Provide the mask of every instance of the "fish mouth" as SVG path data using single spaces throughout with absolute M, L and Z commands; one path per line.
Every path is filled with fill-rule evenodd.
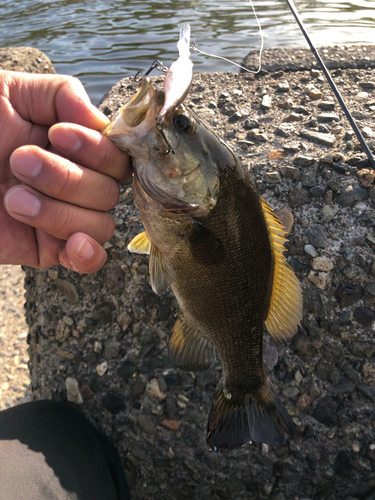
M 199 154 L 195 154 L 194 149 L 185 144 L 185 136 L 180 134 L 174 127 L 172 117 L 166 114 L 162 133 L 158 130 L 156 120 L 165 102 L 165 92 L 156 89 L 148 76 L 144 76 L 139 90 L 128 102 L 117 111 L 108 125 L 102 130 L 102 134 L 106 136 L 121 149 L 125 151 L 132 157 L 135 174 L 146 193 L 153 199 L 161 204 L 166 211 L 177 214 L 204 215 L 211 211 L 216 204 L 218 191 L 216 177 L 207 179 L 204 173 L 205 165 Z M 176 152 L 169 145 L 170 139 L 175 146 Z
M 164 93 L 156 90 L 148 76 L 143 76 L 141 86 L 136 94 L 123 106 L 114 114 L 110 122 L 100 132 L 107 137 L 121 149 L 127 152 L 132 156 L 134 154 L 132 150 L 133 146 L 149 134 L 155 126 L 155 119 L 163 104 L 164 100 Z

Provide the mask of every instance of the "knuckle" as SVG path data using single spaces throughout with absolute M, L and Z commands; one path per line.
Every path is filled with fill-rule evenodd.
M 42 248 L 39 249 L 38 258 L 38 269 L 44 269 L 49 268 L 59 263 L 56 258 L 56 254 L 52 254 L 52 252 L 49 252 Z
M 111 215 L 103 211 L 102 216 L 102 225 L 101 223 L 102 231 L 102 236 L 100 239 L 102 244 L 103 243 L 111 238 L 114 232 L 115 228 L 115 222 Z
M 104 210 L 109 210 L 113 208 L 117 205 L 119 198 L 119 194 L 120 192 L 118 184 L 113 181 L 108 183 L 104 190 L 102 201 L 103 202 Z
M 62 200 L 74 198 L 75 194 L 76 194 L 80 184 L 80 180 L 79 176 L 75 170 L 70 163 L 64 162 L 64 165 L 61 165 L 60 160 L 57 160 L 56 170 L 60 171 L 59 177 L 56 181 L 51 188 L 51 197 Z
M 78 99 L 87 103 L 90 101 L 83 85 L 78 78 L 67 75 L 62 76 L 57 89 L 56 96 L 63 98 L 68 98 L 72 102 Z
M 72 228 L 74 228 L 76 224 L 76 218 L 74 214 L 73 206 L 66 203 L 63 203 L 59 214 L 57 218 L 53 222 L 53 233 L 61 235 L 59 236 L 65 238 L 69 236 L 72 232 Z
M 121 151 L 106 137 L 102 136 L 98 145 L 98 158 L 97 162 L 101 172 L 115 179 L 116 180 L 120 180 L 126 171 L 126 167 L 128 163 L 127 159 L 128 157 L 127 153 Z
M 4 97 L 4 98 L 8 99 L 9 95 L 9 89 L 8 76 L 7 72 L 3 71 L 0 71 L 0 97 Z
M 63 77 L 63 81 L 62 85 L 65 86 L 65 85 L 71 88 L 76 88 L 78 87 L 84 89 L 84 88 L 80 80 L 76 77 L 69 75 L 64 75 Z
M 106 141 L 101 140 L 99 144 L 99 148 L 100 152 L 99 161 L 101 167 L 101 171 L 104 173 L 112 167 L 115 160 L 116 159 L 110 144 Z

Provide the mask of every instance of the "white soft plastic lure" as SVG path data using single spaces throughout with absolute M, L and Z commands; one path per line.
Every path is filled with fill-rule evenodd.
M 173 62 L 169 69 L 168 69 L 164 80 L 165 98 L 164 104 L 157 118 L 157 122 L 161 128 L 164 123 L 164 118 L 183 102 L 188 94 L 191 85 L 193 72 L 193 64 L 190 58 L 190 25 L 187 23 L 183 23 L 180 27 L 180 38 L 177 44 L 179 52 L 179 58 Z

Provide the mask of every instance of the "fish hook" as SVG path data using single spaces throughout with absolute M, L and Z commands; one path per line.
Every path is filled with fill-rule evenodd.
M 163 130 L 164 122 L 163 118 L 159 117 L 157 117 L 156 120 L 156 128 L 160 133 L 168 148 L 166 152 L 166 154 L 169 154 L 169 152 L 172 152 L 172 154 L 175 154 L 175 152 L 171 145 L 170 144 Z
M 144 76 L 146 76 L 150 74 L 153 70 L 153 69 L 157 69 L 158 71 L 166 73 L 168 70 L 168 69 L 161 61 L 157 60 L 155 60 L 152 64 L 150 68 L 145 72 Z M 140 73 L 141 73 L 142 69 L 138 71 L 134 77 L 134 79 L 136 82 L 140 81 L 141 78 L 137 78 Z
M 198 50 L 195 40 L 193 40 L 190 42 L 189 49 L 191 52 L 195 52 L 198 51 Z

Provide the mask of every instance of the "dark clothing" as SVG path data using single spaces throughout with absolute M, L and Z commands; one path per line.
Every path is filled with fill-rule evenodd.
M 104 435 L 97 431 L 79 411 L 63 403 L 51 401 L 37 401 L 17 406 L 0 412 L 0 500 L 131 500 L 125 476 L 117 450 Z

